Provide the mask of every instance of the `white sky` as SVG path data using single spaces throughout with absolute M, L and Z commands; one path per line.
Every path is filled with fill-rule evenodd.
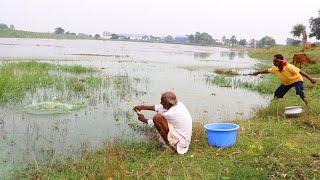
M 237 39 L 244 38 L 249 39 L 253 38 L 258 39 L 266 35 L 270 35 L 276 39 L 277 43 L 285 43 L 286 37 L 292 37 L 290 33 L 292 26 L 298 23 L 302 23 L 309 26 L 308 21 L 310 17 L 317 17 L 320 6 L 320 0 L 220 0 L 0 0 L 0 23 L 14 24 L 17 29 L 46 32 L 51 31 L 56 27 L 61 26 L 67 31 L 88 33 L 93 34 L 108 31 L 118 33 L 132 33 L 160 35 L 183 35 L 197 32 L 207 32 L 215 38 L 220 39 L 225 34 L 228 38 L 232 35 L 236 35 Z

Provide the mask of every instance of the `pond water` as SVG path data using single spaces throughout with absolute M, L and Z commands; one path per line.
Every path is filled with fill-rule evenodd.
M 241 74 L 251 72 L 258 62 L 248 57 L 246 53 L 222 48 L 153 43 L 88 40 L 57 40 L 35 39 L 0 39 L 0 58 L 4 63 L 8 60 L 21 61 L 31 59 L 63 65 L 78 65 L 94 67 L 100 70 L 93 76 L 102 77 L 107 81 L 98 88 L 87 93 L 85 97 L 81 95 L 75 95 L 68 91 L 58 92 L 53 89 L 47 88 L 28 93 L 20 103 L 0 104 L 0 177 L 13 167 L 35 161 L 43 162 L 64 156 L 76 157 L 82 153 L 83 149 L 93 149 L 102 145 L 107 138 L 114 137 L 122 139 L 132 139 L 143 140 L 145 136 L 131 125 L 137 126 L 136 117 L 131 110 L 134 104 L 159 104 L 161 93 L 171 89 L 176 92 L 178 100 L 184 103 L 190 111 L 194 121 L 217 122 L 226 121 L 234 119 L 246 119 L 257 109 L 267 105 L 270 98 L 247 90 L 216 86 L 206 82 L 206 76 L 215 76 L 214 69 L 221 68 L 235 69 Z M 66 114 L 54 115 L 31 115 L 26 113 L 23 107 L 36 102 L 50 101 L 56 97 L 62 102 L 83 103 L 87 106 L 83 109 Z M 108 84 L 108 77 L 120 77 L 115 81 Z M 253 77 L 239 76 L 243 80 L 254 81 Z M 152 117 L 153 113 L 147 112 L 147 116 Z M 119 86 L 113 82 L 121 82 Z

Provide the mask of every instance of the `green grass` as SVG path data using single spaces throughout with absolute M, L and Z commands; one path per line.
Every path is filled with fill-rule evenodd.
M 6 63 L 0 66 L 0 103 L 13 102 L 17 102 L 23 99 L 27 92 L 32 92 L 39 88 L 54 87 L 58 90 L 62 90 L 65 86 L 70 89 L 76 91 L 84 91 L 86 87 L 96 87 L 103 81 L 99 78 L 93 77 L 86 77 L 82 80 L 75 76 L 71 77 L 64 77 L 63 72 L 73 73 L 77 75 L 81 73 L 90 73 L 95 72 L 95 69 L 88 67 L 72 66 L 68 66 L 56 65 L 48 63 L 42 63 L 34 61 L 27 62 Z M 63 73 L 53 73 L 56 72 L 60 72 L 62 71 Z
M 305 72 L 309 73 L 310 74 L 320 74 L 320 64 L 313 64 L 315 65 L 311 65 L 309 66 L 304 68 Z
M 231 79 L 224 75 L 218 75 L 213 77 L 209 76 L 206 76 L 206 82 L 212 84 L 217 85 L 221 87 L 232 87 L 233 83 L 233 81 Z
M 295 53 L 300 53 L 300 47 L 292 46 L 274 46 L 276 47 L 266 48 L 262 48 L 250 49 L 248 53 L 248 54 L 250 57 L 262 60 L 267 60 L 271 61 L 272 60 L 274 55 L 277 54 L 281 54 L 287 59 L 292 62 L 292 58 Z
M 11 38 L 36 38 L 55 39 L 91 39 L 89 38 L 81 37 L 76 35 L 66 34 L 59 34 L 40 32 L 32 32 L 28 31 L 16 30 L 0 29 L 0 37 Z
M 72 66 L 58 66 L 58 69 L 60 69 L 65 72 L 80 74 L 83 73 L 92 73 L 98 71 L 95 68 L 91 67 L 86 67 L 79 65 L 74 65 Z

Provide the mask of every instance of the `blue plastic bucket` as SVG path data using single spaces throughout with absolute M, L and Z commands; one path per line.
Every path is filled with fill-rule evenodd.
M 221 147 L 229 147 L 233 146 L 236 142 L 237 136 L 237 130 L 239 129 L 239 125 L 231 123 L 214 123 L 210 124 L 206 124 L 204 127 L 206 131 L 207 137 L 207 141 L 210 146 Z

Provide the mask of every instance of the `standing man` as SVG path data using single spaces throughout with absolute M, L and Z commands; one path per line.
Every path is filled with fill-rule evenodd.
M 163 93 L 161 97 L 161 101 L 159 105 L 148 106 L 142 105 L 136 106 L 132 109 L 138 112 L 138 119 L 142 122 L 147 123 L 151 127 L 155 126 L 157 130 L 165 142 L 172 147 L 173 147 L 176 152 L 180 154 L 184 154 L 188 151 L 191 140 L 192 132 L 192 118 L 189 112 L 185 106 L 181 102 L 177 101 L 176 95 L 172 92 L 168 91 L 168 92 Z M 153 118 L 148 120 L 144 115 L 140 113 L 141 110 L 145 110 L 156 111 L 157 113 Z
M 274 54 L 273 62 L 274 66 L 266 70 L 258 71 L 251 74 L 252 75 L 257 76 L 255 75 L 262 74 L 273 73 L 277 76 L 281 83 L 281 84 L 276 90 L 274 94 L 275 99 L 276 98 L 283 98 L 284 95 L 293 87 L 295 87 L 296 92 L 308 107 L 308 102 L 306 99 L 303 89 L 304 89 L 303 84 L 303 78 L 302 76 L 306 77 L 311 83 L 315 84 L 316 80 L 311 77 L 306 73 L 300 70 L 300 69 L 293 65 L 288 63 L 281 54 L 276 54 L 275 56 Z

